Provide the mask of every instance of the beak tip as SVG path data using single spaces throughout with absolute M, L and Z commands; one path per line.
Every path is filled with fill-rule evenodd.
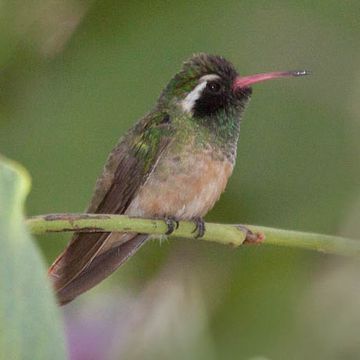
M 310 75 L 313 73 L 309 70 L 294 70 L 296 71 L 291 71 L 291 75 L 295 77 Z

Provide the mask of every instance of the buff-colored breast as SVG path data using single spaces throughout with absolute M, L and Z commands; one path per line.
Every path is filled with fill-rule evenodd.
M 200 216 L 204 216 L 214 205 L 224 190 L 233 169 L 233 165 L 228 159 L 217 157 L 215 160 L 210 149 L 193 152 L 190 147 L 189 150 L 181 153 L 181 155 L 174 154 L 166 156 L 160 160 L 154 170 L 139 191 L 126 212 L 129 215 L 143 217 L 158 217 L 173 216 L 179 219 L 190 219 Z

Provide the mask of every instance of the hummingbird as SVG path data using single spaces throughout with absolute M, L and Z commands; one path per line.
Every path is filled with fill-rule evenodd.
M 240 130 L 241 119 L 252 93 L 251 85 L 258 82 L 283 77 L 290 77 L 306 75 L 306 71 L 271 72 L 247 76 L 240 76 L 233 65 L 223 57 L 201 53 L 193 56 L 183 64 L 182 68 L 170 81 L 161 94 L 153 109 L 133 126 L 119 141 L 108 157 L 102 173 L 98 179 L 87 213 L 124 214 L 134 217 L 155 218 L 165 219 L 168 229 L 167 234 L 171 233 L 179 220 L 190 220 L 195 222 L 197 237 L 203 236 L 205 231 L 203 217 L 214 205 L 224 190 L 234 167 Z M 113 232 L 109 233 L 75 233 L 65 250 L 61 253 L 49 269 L 49 273 L 59 304 L 64 305 L 96 285 L 111 274 L 130 257 L 149 239 L 150 235 L 125 232 Z

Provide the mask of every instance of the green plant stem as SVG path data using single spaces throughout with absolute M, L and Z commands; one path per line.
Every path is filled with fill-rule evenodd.
M 26 220 L 27 225 L 31 233 L 36 234 L 41 234 L 53 232 L 65 232 L 69 231 L 84 232 L 104 232 L 121 231 L 143 233 L 160 236 L 167 232 L 168 228 L 164 221 L 151 219 L 133 218 L 123 215 L 101 214 L 51 214 L 32 217 Z M 279 246 L 284 246 L 319 251 L 324 253 L 351 256 L 356 256 L 360 255 L 360 241 L 342 237 L 278 229 L 266 227 L 249 225 L 245 225 L 249 229 L 256 234 L 264 234 L 265 238 L 264 243 Z M 206 231 L 201 240 L 236 246 L 243 244 L 245 240 L 249 240 L 249 235 L 244 229 L 244 225 L 231 225 L 227 224 L 206 223 Z M 194 239 L 196 235 L 194 231 L 194 223 L 189 221 L 181 221 L 178 227 L 169 237 Z

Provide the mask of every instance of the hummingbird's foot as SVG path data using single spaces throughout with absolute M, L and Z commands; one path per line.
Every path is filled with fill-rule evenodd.
M 195 233 L 196 232 L 195 238 L 200 238 L 204 236 L 205 232 L 205 224 L 204 220 L 200 217 L 197 217 L 193 219 L 193 221 L 195 224 L 195 228 L 193 232 L 191 233 Z
M 262 243 L 265 239 L 265 235 L 263 233 L 259 232 L 255 233 L 250 230 L 250 229 L 243 225 L 237 225 L 237 227 L 245 233 L 246 237 L 243 243 L 244 244 L 258 244 Z
M 179 221 L 177 220 L 173 217 L 167 217 L 164 219 L 166 226 L 167 224 L 167 230 L 165 234 L 165 235 L 169 235 L 173 233 L 175 229 L 178 229 L 179 225 Z

